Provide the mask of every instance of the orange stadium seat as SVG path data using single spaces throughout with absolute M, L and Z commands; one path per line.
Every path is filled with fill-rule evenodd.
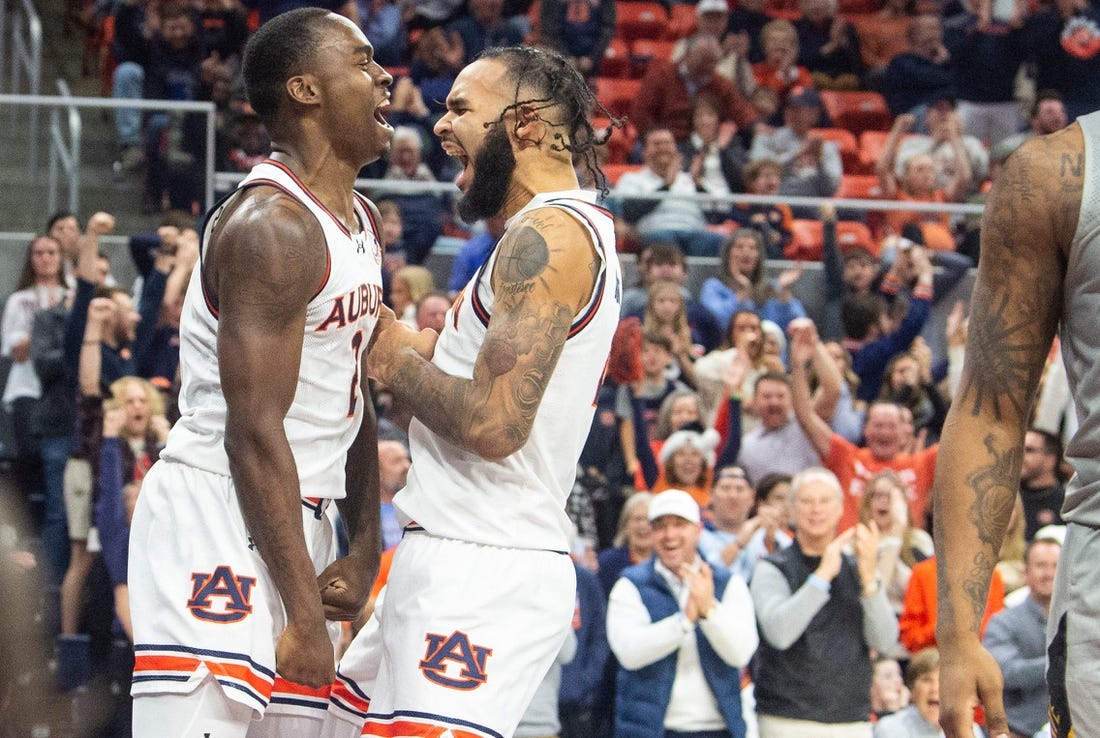
M 697 19 L 696 8 L 694 4 L 680 3 L 671 6 L 670 21 L 663 37 L 669 40 L 676 40 L 689 37 L 695 30 Z
M 644 39 L 639 39 L 632 42 L 630 46 L 630 54 L 633 72 L 633 76 L 639 78 L 643 76 L 650 61 L 655 59 L 666 60 L 671 59 L 672 52 L 675 45 L 675 41 Z
M 605 77 L 626 78 L 631 76 L 632 66 L 629 45 L 624 41 L 617 38 L 612 38 L 602 58 L 599 70 L 599 75 Z
M 825 110 L 835 127 L 847 129 L 857 135 L 867 130 L 888 130 L 892 123 L 892 117 L 881 94 L 871 91 L 821 91 L 820 96 Z
M 608 154 L 607 162 L 613 164 L 625 164 L 637 137 L 636 129 L 628 123 L 623 128 L 613 130 L 607 142 Z M 592 119 L 592 124 L 595 130 L 601 134 L 610 127 L 610 120 L 605 117 L 597 117 Z
M 838 6 L 838 12 L 844 16 L 874 13 L 879 10 L 884 6 L 882 0 L 840 0 Z
M 859 147 L 856 138 L 849 130 L 838 128 L 815 128 L 810 131 L 811 134 L 817 135 L 826 140 L 837 144 L 841 158 L 844 173 L 856 173 L 860 165 Z
M 887 140 L 889 135 L 888 131 L 870 130 L 862 132 L 859 136 L 859 148 L 860 166 L 866 173 L 873 173 L 877 164 L 881 159 L 885 150 Z M 905 134 L 902 138 L 902 143 L 907 138 L 915 134 Z
M 644 165 L 636 164 L 616 164 L 608 163 L 602 167 L 610 185 L 614 186 L 622 175 L 627 172 L 632 172 L 639 171 L 644 168 Z
M 602 104 L 613 114 L 617 116 L 625 115 L 629 110 L 633 100 L 637 95 L 641 87 L 641 80 L 635 79 L 622 79 L 602 77 L 595 78 L 597 100 Z
M 821 261 L 823 254 L 824 227 L 821 221 L 812 219 L 795 219 L 792 223 L 792 240 L 784 250 L 785 257 L 792 260 L 813 261 Z M 861 248 L 877 255 L 878 247 L 868 227 L 857 221 L 846 221 L 842 220 L 837 222 L 837 241 L 842 253 L 854 248 Z
M 841 177 L 840 185 L 835 195 L 837 198 L 856 199 L 873 199 L 880 196 L 878 178 L 874 175 L 850 175 L 846 174 Z
M 669 18 L 664 6 L 656 2 L 642 2 L 632 1 L 616 2 L 616 25 L 615 36 L 629 42 L 640 38 L 659 39 L 663 35 L 668 24 Z

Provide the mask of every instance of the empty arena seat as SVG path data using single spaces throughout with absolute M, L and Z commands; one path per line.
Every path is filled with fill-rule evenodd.
M 820 95 L 823 106 L 835 127 L 847 129 L 857 135 L 867 130 L 888 130 L 892 123 L 892 117 L 882 95 L 872 91 L 821 91 Z
M 632 65 L 629 46 L 625 41 L 613 37 L 604 53 L 599 70 L 599 75 L 605 77 L 626 78 L 632 75 Z
M 675 43 L 674 41 L 645 39 L 639 39 L 632 42 L 630 46 L 630 55 L 633 76 L 639 78 L 643 76 L 648 65 L 651 60 L 670 60 Z
M 792 240 L 784 250 L 785 257 L 793 260 L 820 261 L 823 255 L 824 225 L 821 221 L 812 219 L 795 219 L 792 223 Z M 853 248 L 861 248 L 877 255 L 878 247 L 868 227 L 864 224 L 857 221 L 848 221 L 842 220 L 837 222 L 837 241 L 842 254 Z
M 641 80 L 598 77 L 595 81 L 597 100 L 607 108 L 612 114 L 619 116 L 627 114 L 633 101 L 641 87 Z
M 850 131 L 840 128 L 814 128 L 809 133 L 822 137 L 824 140 L 836 143 L 840 154 L 844 173 L 856 173 L 860 166 L 860 154 L 857 139 Z
M 640 38 L 657 39 L 661 38 L 669 21 L 668 15 L 664 7 L 660 3 L 654 2 L 625 1 L 616 3 L 616 27 L 615 36 L 629 42 Z

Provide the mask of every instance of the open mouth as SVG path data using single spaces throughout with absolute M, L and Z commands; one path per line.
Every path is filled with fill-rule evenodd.
M 376 122 L 382 127 L 388 130 L 393 131 L 392 127 L 388 122 L 385 116 L 385 111 L 390 105 L 388 97 L 376 106 L 373 116 Z

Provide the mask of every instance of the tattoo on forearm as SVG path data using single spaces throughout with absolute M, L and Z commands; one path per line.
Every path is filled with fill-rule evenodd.
M 995 418 L 1000 421 L 1007 402 L 1017 416 L 1024 416 L 1030 403 L 1027 393 L 1034 384 L 1041 366 L 1037 364 L 1035 357 L 1045 355 L 1046 348 L 1034 335 L 1034 313 L 1024 310 L 1017 313 L 1026 317 L 1015 320 L 1009 317 L 1009 296 L 1007 292 L 1001 294 L 998 304 L 989 312 L 977 318 L 971 328 L 968 347 L 972 366 L 982 367 L 981 372 L 968 372 L 962 397 L 971 397 L 971 414 L 977 416 L 983 411 L 985 403 L 991 404 Z
M 497 426 L 493 432 L 515 444 L 526 438 L 567 337 L 575 312 L 568 304 L 531 297 L 546 277 L 550 262 L 550 247 L 538 230 L 525 223 L 506 237 L 495 268 L 496 299 L 493 318 L 483 343 L 472 381 L 443 375 L 429 365 L 413 362 L 398 372 L 392 385 L 397 395 L 408 399 L 414 413 L 434 431 L 461 446 L 469 448 L 471 439 L 482 437 L 487 429 Z M 488 407 L 487 398 L 493 392 L 493 408 Z
M 984 444 L 991 459 L 990 463 L 975 470 L 967 478 L 968 486 L 973 490 L 974 500 L 967 514 L 982 546 L 980 551 L 974 555 L 971 569 L 961 584 L 971 606 L 975 622 L 980 622 L 986 606 L 986 595 L 992 570 L 996 562 L 999 542 L 1004 532 L 1003 527 L 1011 515 L 1019 482 L 1019 471 L 1022 460 L 1022 451 L 1018 445 L 1012 445 L 1002 451 L 997 449 L 993 433 L 984 438 Z

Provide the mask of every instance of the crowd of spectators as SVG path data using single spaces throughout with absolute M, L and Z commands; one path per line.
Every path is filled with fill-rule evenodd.
M 487 45 L 535 43 L 559 51 L 590 80 L 604 109 L 592 112 L 599 119 L 626 120 L 609 145 L 612 196 L 608 201 L 619 217 L 620 250 L 635 250 L 657 240 L 675 240 L 688 255 L 717 256 L 723 237 L 741 225 L 763 231 L 768 258 L 817 258 L 821 241 L 792 228 L 794 220 L 818 221 L 810 208 L 738 203 L 735 195 L 856 196 L 933 203 L 980 202 L 1003 160 L 1029 135 L 1053 131 L 1100 105 L 1100 95 L 1089 81 L 1100 63 L 1095 47 L 1100 11 L 1090 0 L 1050 0 L 1014 4 L 1010 13 L 992 0 L 774 0 L 673 2 L 669 0 L 476 0 L 423 3 L 406 0 L 329 1 L 329 7 L 359 23 L 394 78 L 389 118 L 403 128 L 388 158 L 364 169 L 363 176 L 413 183 L 450 182 L 457 170 L 431 133 L 454 75 Z M 215 160 L 218 171 L 245 172 L 267 153 L 268 139 L 242 93 L 239 56 L 251 28 L 296 3 L 239 0 L 120 0 L 94 5 L 110 26 L 106 83 L 115 97 L 214 102 L 218 110 Z M 143 208 L 149 213 L 178 208 L 199 215 L 205 158 L 202 114 L 120 109 L 117 113 L 117 177 L 144 176 Z M 384 192 L 397 203 L 407 226 L 404 240 L 397 245 L 408 263 L 421 263 L 440 237 L 483 233 L 484 225 L 462 222 L 442 189 L 414 187 Z M 842 220 L 866 223 L 874 242 L 915 225 L 936 252 L 960 252 L 976 262 L 976 224 L 971 218 L 924 210 L 844 211 Z M 851 114 L 870 107 L 873 116 Z
M 881 197 L 917 203 L 980 202 L 1004 159 L 1029 136 L 1046 134 L 1100 105 L 1100 52 L 1080 39 L 1100 22 L 1095 5 L 957 3 L 803 0 L 796 7 L 757 0 L 701 0 L 685 14 L 678 3 L 656 3 L 664 45 L 630 57 L 620 78 L 638 83 L 627 108 L 592 112 L 628 114 L 616 165 L 626 168 L 607 202 L 617 213 L 621 249 L 636 250 L 638 283 L 623 285 L 622 321 L 568 509 L 577 528 L 575 633 L 532 708 L 527 735 L 870 736 L 926 735 L 938 708 L 938 661 L 934 649 L 935 550 L 928 532 L 938 433 L 961 372 L 966 307 L 958 305 L 944 327 L 930 320 L 931 309 L 979 258 L 973 222 L 924 209 L 873 214 L 816 207 L 736 202 L 736 194 L 836 196 L 851 176 L 875 180 Z M 56 688 L 71 692 L 113 678 L 115 734 L 124 734 L 129 626 L 125 569 L 129 515 L 176 412 L 180 307 L 195 263 L 205 139 L 200 116 L 118 110 L 118 176 L 143 176 L 145 210 L 165 213 L 157 231 L 129 237 L 138 283 L 118 286 L 97 241 L 114 228 L 111 216 L 97 212 L 82 229 L 74 214 L 58 213 L 28 245 L 18 289 L 5 302 L 0 347 L 12 366 L 3 396 L 16 438 L 9 480 L 35 521 L 27 537 L 2 535 L 6 565 L 36 583 Z M 529 42 L 556 48 L 601 90 L 625 44 L 617 18 L 633 3 L 590 0 L 349 1 L 331 7 L 361 24 L 395 78 L 390 118 L 398 127 L 389 156 L 362 173 L 386 181 L 377 191 L 385 245 L 386 301 L 408 325 L 435 328 L 505 229 L 504 222 L 461 223 L 446 192 L 414 185 L 449 181 L 456 171 L 430 132 L 455 73 L 486 45 Z M 267 137 L 239 88 L 239 56 L 250 29 L 292 3 L 124 0 L 112 6 L 115 97 L 213 101 L 218 105 L 217 169 L 244 172 L 267 153 Z M 1073 426 L 1057 346 L 1051 352 L 1021 474 L 1021 499 L 987 612 L 995 651 L 1018 694 L 1013 729 L 1023 736 L 1045 721 L 1034 705 L 1036 623 L 1044 618 L 1064 480 L 1060 443 Z M 391 549 L 400 537 L 388 503 L 408 471 L 407 412 L 382 390 L 378 395 L 384 540 Z M 848 151 L 824 104 L 829 93 L 880 93 L 890 117 Z M 823 312 L 811 315 L 794 294 L 802 265 L 768 270 L 768 260 L 804 255 L 811 245 L 823 262 Z M 441 235 L 464 238 L 446 286 L 420 265 Z M 688 287 L 688 256 L 717 256 L 717 269 L 696 294 Z M 798 223 L 818 223 L 820 238 L 808 245 Z M 845 238 L 852 219 L 865 221 L 866 236 Z

